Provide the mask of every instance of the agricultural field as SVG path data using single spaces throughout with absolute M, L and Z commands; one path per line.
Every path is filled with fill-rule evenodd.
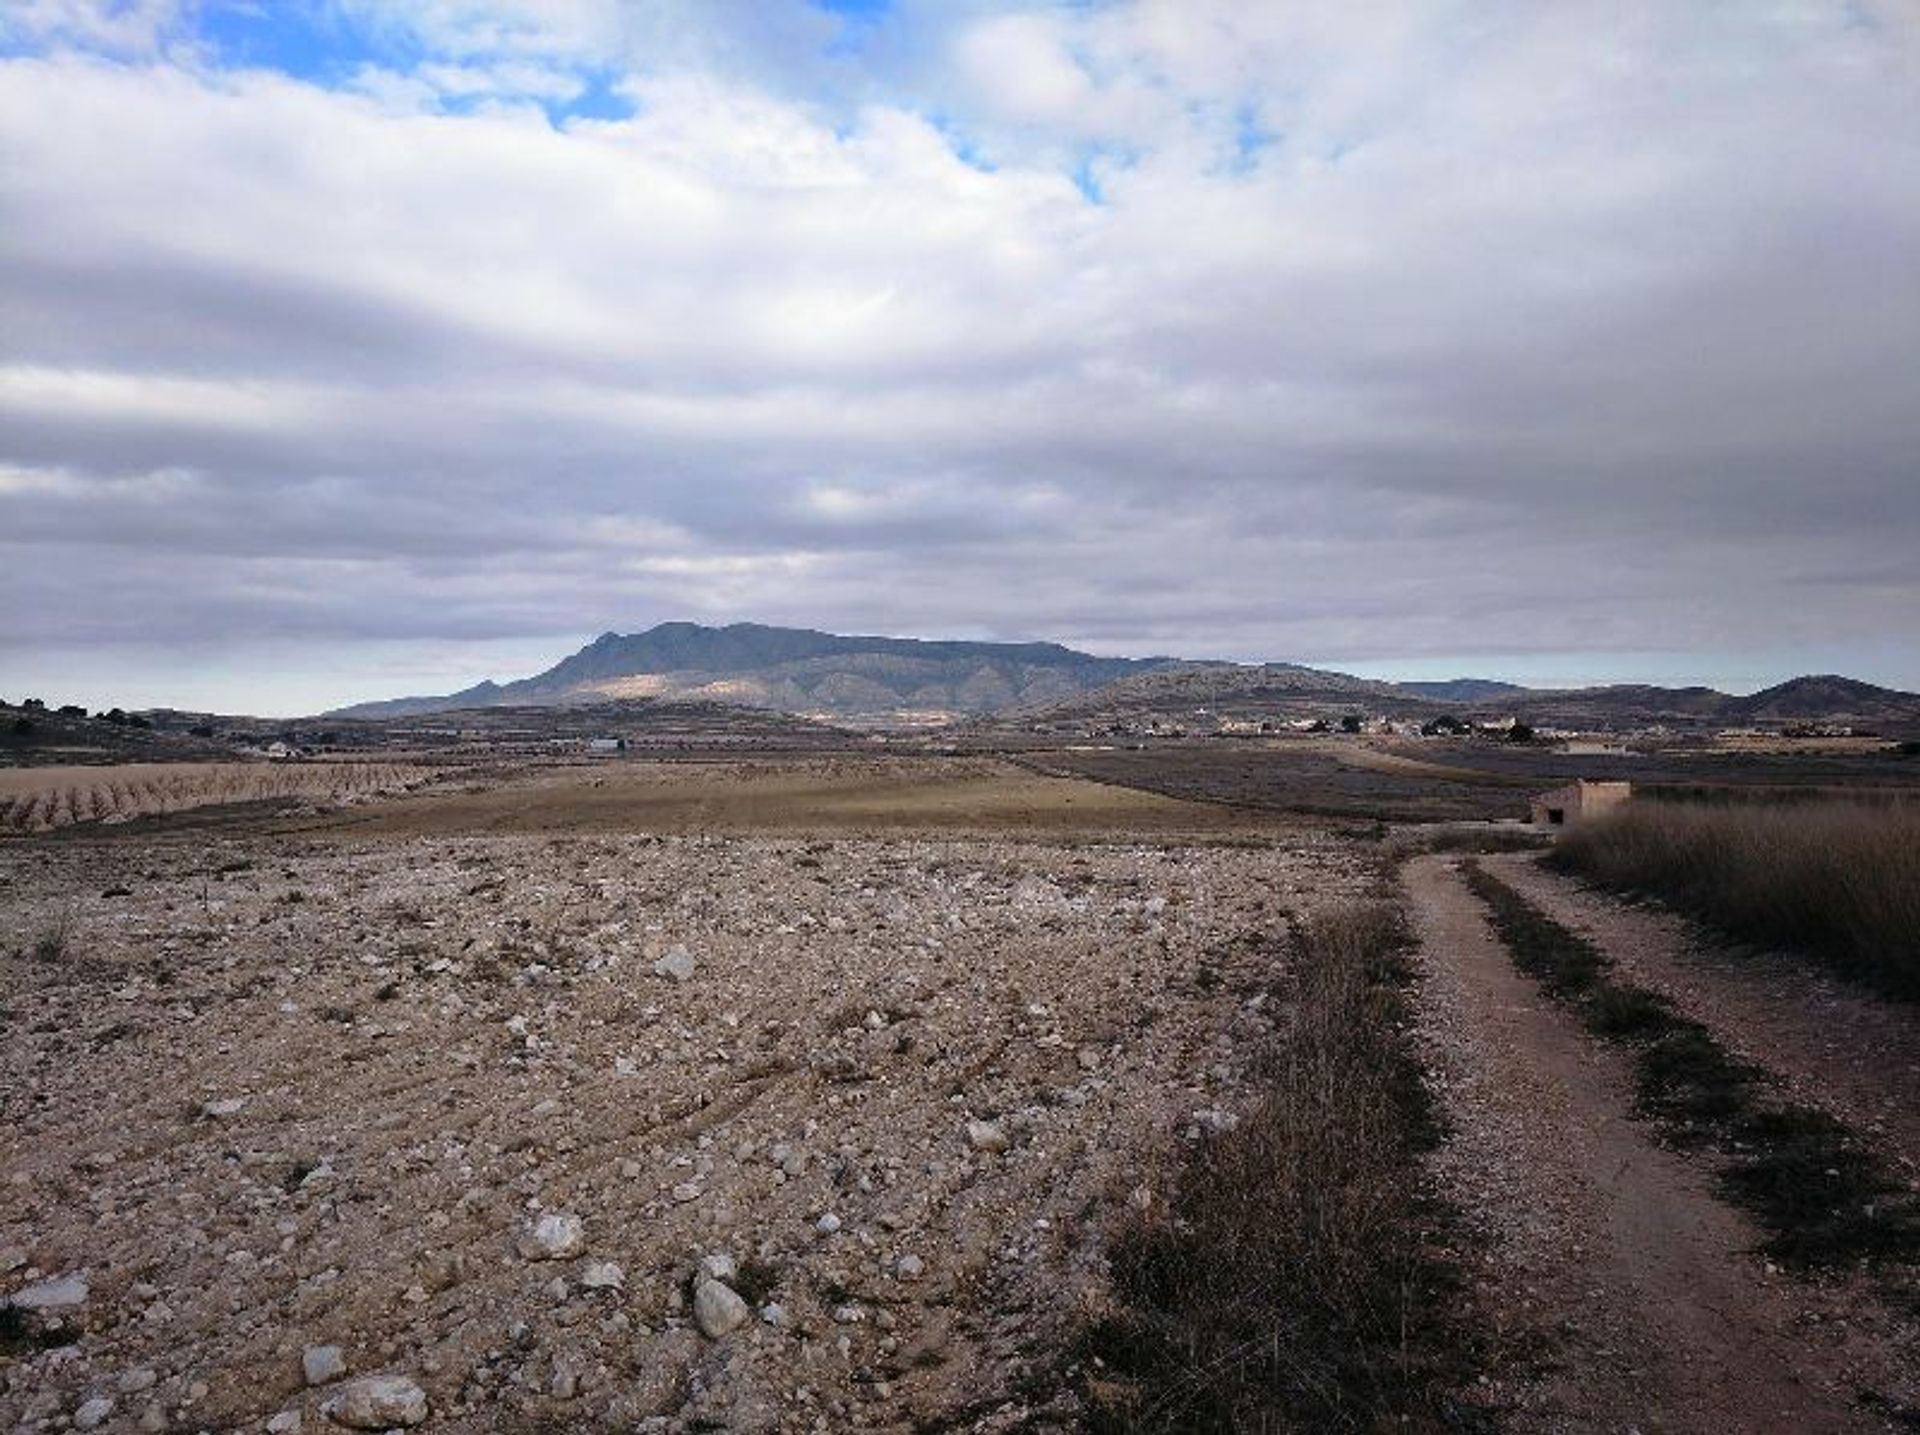
M 716 764 L 615 780 L 592 768 L 391 801 L 327 819 L 281 812 L 257 823 L 0 847 L 7 985 L 0 1255 L 10 1285 L 79 1280 L 86 1298 L 17 1320 L 0 1374 L 0 1412 L 29 1426 L 106 1398 L 130 1425 L 248 1429 L 297 1412 L 311 1423 L 339 1383 L 308 1387 L 302 1356 L 332 1345 L 350 1374 L 399 1373 L 420 1384 L 442 1429 L 633 1428 L 655 1418 L 764 1429 L 896 1428 L 1069 1417 L 1081 1400 L 1061 1357 L 1103 1302 L 1103 1234 L 1164 1204 L 1178 1153 L 1236 1118 L 1277 1015 L 1268 1001 L 1274 943 L 1291 919 L 1368 893 L 1376 876 L 1346 840 L 1309 833 L 1253 842 L 1207 808 L 970 764 L 950 781 L 864 764 L 803 762 L 781 771 Z M 701 1304 L 701 1262 L 746 1303 L 716 1315 Z
M 210 766 L 9 772 L 9 797 L 102 789 L 0 839 L 0 1424 L 10 1429 L 867 1430 L 1513 1429 L 1895 1429 L 1919 1407 L 1920 1016 L 1791 952 L 1765 955 L 1546 867 L 1512 830 L 1357 819 L 1372 788 L 1354 785 L 1325 813 L 1173 795 L 1224 772 L 1178 757 L 1143 788 L 1061 774 L 1084 754 L 898 756 L 853 749 L 598 761 Z M 1319 755 L 1339 783 L 1388 783 L 1422 814 L 1460 819 L 1459 790 L 1517 805 L 1526 780 L 1377 751 Z
M 151 763 L 65 767 L 0 768 L 0 833 L 39 833 L 80 823 L 115 824 L 194 809 L 269 802 L 297 802 L 310 805 L 350 804 L 421 785 L 427 774 L 407 765 L 361 762 L 279 764 L 253 763 Z
M 1562 751 L 1555 745 L 1460 740 L 1416 741 L 1388 738 L 1293 738 L 1242 740 L 1208 739 L 1120 746 L 1083 746 L 1022 756 L 1036 768 L 1195 800 L 1302 815 L 1409 823 L 1525 818 L 1528 794 L 1578 779 L 1630 781 L 1646 792 L 1813 796 L 1824 793 L 1893 794 L 1920 792 L 1920 761 L 1884 743 L 1871 750 L 1729 750 L 1713 743 L 1691 742 L 1597 755 Z

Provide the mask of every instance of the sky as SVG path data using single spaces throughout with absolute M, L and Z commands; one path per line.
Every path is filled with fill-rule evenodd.
M 1377 676 L 1707 682 L 1738 691 L 1824 670 L 1920 690 L 1920 7 L 1907 0 L 1417 0 L 837 0 L 0 0 L 0 697 L 284 714 L 537 672 L 601 631 L 744 620 L 918 636 L 1061 641 L 1102 653 L 1303 661 Z

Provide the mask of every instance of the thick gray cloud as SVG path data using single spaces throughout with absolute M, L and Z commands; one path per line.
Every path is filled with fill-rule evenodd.
M 902 4 L 851 42 L 815 9 L 496 0 L 342 4 L 337 24 L 405 36 L 430 57 L 403 74 L 371 60 L 331 87 L 219 63 L 186 9 L 35 0 L 0 77 L 0 599 L 0 695 L 104 653 L 154 701 L 229 694 L 240 652 L 254 706 L 283 708 L 474 677 L 491 662 L 672 616 L 1082 641 L 1106 649 L 1417 665 L 1470 656 L 1529 672 L 1764 674 L 1867 656 L 1873 677 L 1920 687 L 1920 40 L 1906 6 L 1437 5 L 1418 9 L 1153 0 L 1072 9 Z M 555 118 L 544 103 L 595 74 L 628 95 L 628 119 Z

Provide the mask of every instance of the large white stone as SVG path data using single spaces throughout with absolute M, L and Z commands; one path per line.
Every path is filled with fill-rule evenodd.
M 693 976 L 696 968 L 695 960 L 684 945 L 676 945 L 652 965 L 654 973 L 666 977 L 675 982 L 684 982 Z
M 976 1150 L 988 1153 L 1001 1153 L 1009 1150 L 1010 1142 L 1005 1130 L 994 1122 L 976 1120 L 967 1122 L 966 1133 L 970 1145 Z
M 334 1345 L 309 1346 L 303 1353 L 302 1362 L 304 1379 L 308 1386 L 317 1386 L 339 1379 L 347 1373 L 347 1367 L 341 1347 Z
M 520 1243 L 521 1253 L 529 1259 L 566 1259 L 580 1254 L 585 1248 L 583 1224 L 578 1216 L 562 1212 L 548 1212 L 541 1215 L 523 1236 Z
M 46 1310 L 73 1308 L 84 1304 L 90 1296 L 90 1286 L 82 1273 L 74 1272 L 36 1282 L 14 1293 L 10 1300 L 11 1305 L 21 1309 Z
M 703 1334 L 716 1341 L 751 1320 L 751 1311 L 744 1299 L 724 1283 L 709 1278 L 702 1280 L 696 1288 L 694 1302 L 695 1320 Z
M 420 1425 L 428 1418 L 429 1408 L 426 1393 L 410 1378 L 393 1375 L 377 1375 L 352 1381 L 321 1406 L 321 1413 L 334 1423 L 357 1430 L 382 1430 Z

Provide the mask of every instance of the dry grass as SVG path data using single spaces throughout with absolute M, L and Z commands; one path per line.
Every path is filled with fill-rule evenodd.
M 1441 1252 L 1448 1218 L 1423 1189 L 1419 1156 L 1437 1139 L 1432 1112 L 1405 1038 L 1403 943 L 1391 908 L 1360 908 L 1334 915 L 1303 930 L 1290 997 L 1298 1015 L 1276 1048 L 1265 1100 L 1238 1126 L 1198 1147 L 1169 1211 L 1126 1232 L 1114 1245 L 1111 1264 L 1121 1312 L 1092 1331 L 1085 1355 L 1114 1378 L 1094 1382 L 1095 1429 L 1114 1431 L 1359 1430 L 1391 1426 L 1472 1428 L 1477 1413 L 1456 1398 L 1482 1359 L 1458 1273 Z
M 1892 995 L 1920 1001 L 1920 805 L 1831 799 L 1780 804 L 1715 804 L 1639 801 L 1568 833 L 1550 859 L 1551 864 L 1615 889 L 1653 895 L 1742 939 L 1767 946 L 1803 950 Z

